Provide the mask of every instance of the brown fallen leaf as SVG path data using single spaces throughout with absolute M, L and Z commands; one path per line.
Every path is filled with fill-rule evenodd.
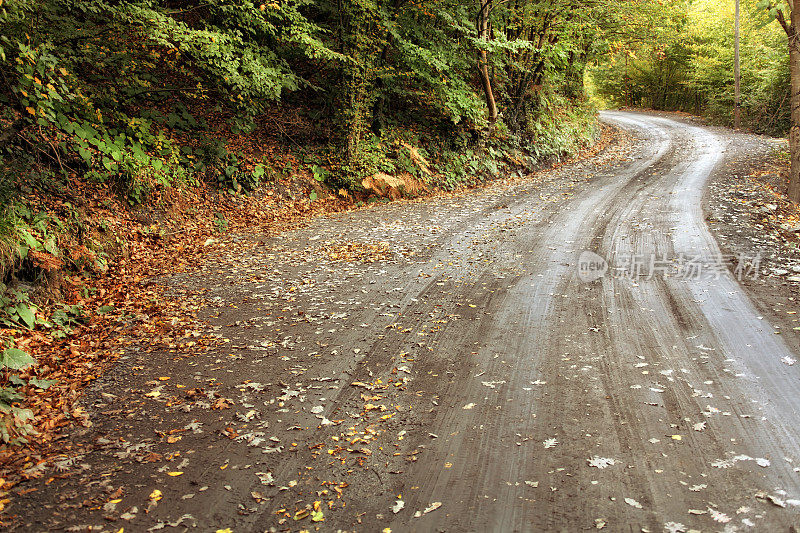
M 218 398 L 212 406 L 212 409 L 217 410 L 228 409 L 234 404 L 233 400 L 225 398 Z

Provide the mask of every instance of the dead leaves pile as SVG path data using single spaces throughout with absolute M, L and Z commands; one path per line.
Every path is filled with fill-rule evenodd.
M 223 254 L 251 244 L 245 239 L 233 239 L 234 232 L 273 233 L 303 224 L 317 213 L 339 211 L 351 207 L 350 203 L 334 198 L 310 202 L 307 198 L 285 201 L 272 193 L 257 197 L 222 196 L 204 189 L 184 193 L 175 201 L 166 223 L 142 224 L 116 198 L 113 191 L 100 185 L 76 184 L 73 193 L 82 197 L 76 202 L 93 215 L 87 226 L 104 225 L 104 234 L 123 242 L 114 261 L 101 269 L 93 262 L 69 276 L 62 275 L 60 303 L 80 306 L 86 319 L 64 338 L 57 338 L 46 330 L 0 330 L 0 335 L 11 340 L 14 346 L 34 355 L 39 364 L 21 373 L 22 379 L 58 380 L 45 391 L 30 385 L 18 389 L 25 397 L 17 406 L 32 410 L 34 434 L 26 446 L 0 446 L 0 500 L 20 481 L 44 476 L 54 458 L 71 453 L 72 444 L 63 439 L 63 431 L 73 425 L 91 426 L 89 415 L 78 403 L 84 389 L 100 376 L 129 346 L 135 344 L 150 352 L 158 351 L 173 354 L 178 358 L 191 357 L 218 343 L 216 337 L 204 335 L 195 315 L 200 306 L 200 293 L 171 297 L 164 286 L 150 281 L 153 276 L 166 276 L 196 268 L 215 254 Z M 40 209 L 56 213 L 65 209 L 52 199 L 32 199 Z M 38 257 L 37 262 L 51 271 L 61 265 L 59 258 Z M 228 233 L 219 235 L 215 223 L 222 216 L 227 222 Z M 227 409 L 229 405 L 218 399 L 215 409 Z M 67 249 L 64 256 L 69 259 L 74 255 Z M 75 261 L 70 260 L 69 267 L 77 268 Z M 0 386 L 9 378 L 2 376 Z M 45 315 L 51 311 L 42 306 Z
M 334 244 L 317 249 L 317 253 L 326 257 L 332 261 L 341 261 L 370 263 L 383 260 L 391 259 L 393 254 L 388 242 L 366 243 L 360 243 L 351 242 L 347 243 Z

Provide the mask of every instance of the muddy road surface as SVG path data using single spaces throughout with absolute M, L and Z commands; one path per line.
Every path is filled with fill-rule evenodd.
M 455 531 L 786 531 L 800 524 L 800 365 L 797 345 L 756 311 L 757 294 L 743 290 L 740 279 L 759 276 L 759 257 L 722 255 L 703 218 L 702 201 L 706 182 L 742 151 L 764 149 L 759 139 L 644 114 L 608 112 L 602 118 L 633 135 L 628 153 L 610 149 L 596 158 L 494 188 L 420 201 L 407 201 L 316 219 L 306 228 L 258 240 L 244 253 L 222 254 L 199 273 L 167 279 L 171 292 L 197 308 L 222 344 L 204 355 L 130 353 L 99 382 L 85 403 L 95 425 L 74 433 L 75 455 L 64 459 L 54 480 L 15 500 L 21 530 L 131 531 L 186 530 Z

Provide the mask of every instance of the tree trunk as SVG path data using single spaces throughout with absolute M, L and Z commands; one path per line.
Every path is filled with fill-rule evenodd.
M 375 84 L 376 60 L 374 46 L 375 17 L 376 7 L 374 0 L 345 0 L 340 3 L 339 11 L 342 41 L 342 52 L 354 60 L 343 65 L 341 82 L 341 103 L 337 119 L 338 141 L 342 150 L 342 175 L 349 181 L 359 184 L 363 173 L 370 171 L 365 163 L 364 150 L 366 135 L 372 123 L 372 108 L 376 95 Z
M 789 135 L 790 155 L 790 171 L 787 195 L 792 202 L 800 203 L 800 35 L 797 34 L 800 27 L 800 0 L 791 0 L 789 4 L 790 13 L 788 22 L 783 11 L 779 8 L 775 16 L 787 35 L 790 60 L 790 69 L 791 91 L 790 99 L 791 117 L 791 127 Z
M 498 117 L 498 112 L 489 74 L 487 63 L 487 52 L 482 50 L 480 53 L 480 70 L 482 83 L 485 94 L 489 115 L 489 119 L 490 123 L 494 124 Z
M 488 69 L 488 55 L 486 50 L 480 50 L 479 55 L 479 70 L 489 113 L 489 120 L 491 124 L 495 123 L 498 117 L 498 111 L 491 83 L 491 78 Z M 478 38 L 488 42 L 489 38 L 489 13 L 491 0 L 480 0 L 480 11 L 478 15 L 477 22 Z
M 791 0 L 791 16 L 789 25 L 783 25 L 785 30 L 787 30 L 790 58 L 791 97 L 790 101 L 791 111 L 791 128 L 789 136 L 791 166 L 787 193 L 790 200 L 796 203 L 800 203 L 800 35 L 797 34 L 800 27 L 800 0 Z
M 734 47 L 734 88 L 735 92 L 734 101 L 734 126 L 737 130 L 741 128 L 741 112 L 740 89 L 740 4 L 740 0 L 735 0 Z

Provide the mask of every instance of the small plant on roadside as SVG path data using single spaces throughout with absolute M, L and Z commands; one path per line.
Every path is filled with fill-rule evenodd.
M 0 283 L 0 324 L 13 328 L 34 329 L 37 324 L 42 322 L 37 316 L 38 308 L 30 302 L 28 294 L 23 291 L 7 288 L 4 284 Z
M 28 442 L 26 437 L 36 433 L 31 423 L 33 419 L 33 412 L 29 409 L 19 407 L 13 404 L 23 399 L 22 394 L 16 389 L 20 386 L 27 382 L 10 372 L 24 370 L 35 364 L 36 360 L 25 351 L 12 347 L 6 347 L 0 355 L 0 369 L 5 375 L 7 384 L 0 387 L 0 438 L 5 444 L 20 445 Z M 52 382 L 41 383 L 43 389 L 49 387 Z
M 215 230 L 218 234 L 222 234 L 227 232 L 228 228 L 228 222 L 226 218 L 221 213 L 217 212 L 215 216 L 214 222 Z
M 62 304 L 50 315 L 50 320 L 42 324 L 51 330 L 51 335 L 56 338 L 64 338 L 72 333 L 75 327 L 87 320 L 81 305 L 70 305 Z M 101 307 L 97 314 L 104 314 Z

